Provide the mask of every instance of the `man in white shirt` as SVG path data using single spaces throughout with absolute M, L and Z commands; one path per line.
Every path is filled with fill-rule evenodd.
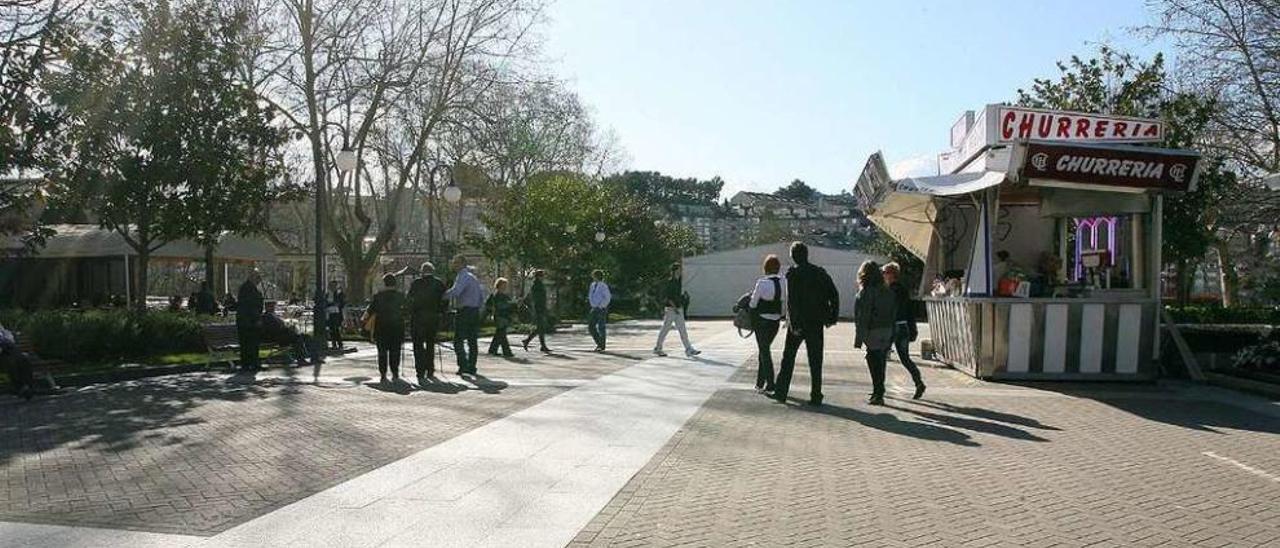
M 596 344 L 595 352 L 603 352 L 606 347 L 606 327 L 608 311 L 608 307 L 611 301 L 611 293 L 609 287 L 603 280 L 603 271 L 597 269 L 592 272 L 593 281 L 589 287 L 588 298 L 590 309 L 588 320 L 588 330 Z

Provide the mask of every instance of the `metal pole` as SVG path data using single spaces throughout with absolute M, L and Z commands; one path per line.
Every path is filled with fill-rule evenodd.
M 315 278 L 315 292 L 313 296 L 313 312 L 312 323 L 314 342 L 321 349 L 325 348 L 324 342 L 324 324 L 321 320 L 325 312 L 324 293 L 325 289 L 324 280 L 324 253 L 322 223 L 322 216 L 325 210 L 324 177 L 328 174 L 317 174 L 316 181 L 314 243 Z
M 1163 268 L 1162 257 L 1163 235 L 1163 198 L 1162 194 L 1155 194 L 1151 217 L 1151 236 L 1147 242 L 1151 247 L 1151 263 L 1148 270 L 1151 277 L 1151 288 L 1154 304 L 1154 311 L 1153 358 L 1158 362 L 1160 358 L 1161 346 L 1162 285 L 1162 275 Z

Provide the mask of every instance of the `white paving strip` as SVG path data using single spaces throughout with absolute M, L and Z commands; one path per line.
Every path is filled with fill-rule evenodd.
M 479 546 L 561 547 L 569 542 L 730 376 L 754 349 L 727 332 L 699 345 L 704 352 L 698 361 L 672 357 L 647 360 L 579 387 L 194 544 L 201 547 L 326 546 L 344 547 Z
M 1231 458 L 1219 455 L 1213 452 L 1203 452 L 1202 454 L 1209 457 L 1224 463 L 1229 464 L 1259 477 L 1275 482 L 1280 482 L 1280 477 L 1258 468 L 1254 467 Z
M 201 537 L 82 527 L 76 527 L 7 522 L 0 522 L 0 548 L 167 548 L 188 546 L 201 540 Z

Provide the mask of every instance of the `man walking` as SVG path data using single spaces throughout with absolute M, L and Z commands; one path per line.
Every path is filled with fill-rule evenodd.
M 419 384 L 425 383 L 427 377 L 434 377 L 435 345 L 441 318 L 445 310 L 445 295 L 446 288 L 443 281 L 435 275 L 435 266 L 429 262 L 424 262 L 419 269 L 420 276 L 412 282 L 408 295 L 411 326 L 411 341 L 415 368 Z
M 588 298 L 590 309 L 587 326 L 589 332 L 596 344 L 595 352 L 603 352 L 606 348 L 606 328 L 608 312 L 608 307 L 611 301 L 611 294 L 609 286 L 603 280 L 604 274 L 602 270 L 597 269 L 592 272 L 593 281 L 589 287 Z
M 539 340 L 541 352 L 551 352 L 545 342 L 545 332 L 548 328 L 547 301 L 547 295 L 544 283 L 545 271 L 537 268 L 533 273 L 534 280 L 529 294 L 527 298 L 529 306 L 533 316 L 533 329 L 522 342 L 523 348 L 527 353 L 530 341 L 536 336 Z
M 788 326 L 780 369 L 775 385 L 775 399 L 784 404 L 788 394 L 796 358 L 801 342 L 806 346 L 811 380 L 810 405 L 822 405 L 822 366 L 825 328 L 836 324 L 839 312 L 839 295 L 832 279 L 824 269 L 810 263 L 807 246 L 801 242 L 794 242 L 790 249 L 793 265 L 786 274 Z
M 701 352 L 693 347 L 689 340 L 686 328 L 684 312 L 686 305 L 682 284 L 680 263 L 672 264 L 670 277 L 663 287 L 661 297 L 664 306 L 663 325 L 661 329 L 653 351 L 656 356 L 667 356 L 663 348 L 666 336 L 673 326 L 678 332 L 685 349 L 686 356 L 691 357 L 698 356 Z
M 919 370 L 910 357 L 909 350 L 909 344 L 917 338 L 917 331 L 909 291 L 900 280 L 900 268 L 897 262 L 890 262 L 882 267 L 882 274 L 886 285 L 892 291 L 896 305 L 892 341 L 899 360 L 909 373 L 913 380 L 915 387 L 914 399 L 920 399 L 923 395 L 926 388 Z
M 258 287 L 261 279 L 261 273 L 255 268 L 249 272 L 247 279 L 239 286 L 236 308 L 237 316 L 236 320 L 240 357 L 240 365 L 243 370 L 254 372 L 260 369 L 259 352 L 261 341 L 261 323 L 264 310 L 263 296 Z
M 453 301 L 455 311 L 453 348 L 457 357 L 459 375 L 475 375 L 478 356 L 478 336 L 480 321 L 480 310 L 484 303 L 484 291 L 479 281 L 467 264 L 464 256 L 458 254 L 451 262 L 451 267 L 456 273 L 452 286 L 445 292 L 445 297 Z

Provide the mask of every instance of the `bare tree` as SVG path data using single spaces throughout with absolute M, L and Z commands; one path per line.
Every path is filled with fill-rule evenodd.
M 497 81 L 505 66 L 520 62 L 531 44 L 529 29 L 538 19 L 542 5 L 535 0 L 286 0 L 279 2 L 240 0 L 255 4 L 260 34 L 251 66 L 258 89 L 282 111 L 306 148 L 297 152 L 309 158 L 310 173 L 294 174 L 322 192 L 319 198 L 327 202 L 321 216 L 325 238 L 343 261 L 353 298 L 361 298 L 370 272 L 395 233 L 414 181 L 420 178 L 428 159 L 437 154 L 439 136 L 450 115 L 469 109 Z M 359 167 L 347 175 L 333 169 L 335 154 L 345 146 L 356 152 Z
M 1231 168 L 1240 174 L 1240 185 L 1220 203 L 1221 207 L 1211 221 L 1217 228 L 1214 248 L 1218 256 L 1224 305 L 1236 304 L 1241 270 L 1267 258 L 1249 251 L 1267 248 L 1249 244 L 1262 235 L 1274 234 L 1280 219 L 1280 196 L 1263 188 L 1260 180 L 1269 174 L 1280 173 L 1280 4 L 1273 0 L 1152 0 L 1148 3 L 1158 15 L 1158 22 L 1145 28 L 1151 35 L 1173 38 L 1177 47 L 1186 85 L 1208 95 L 1217 105 L 1202 146 L 1223 156 Z M 1246 257 L 1237 256 L 1237 251 L 1247 253 Z

